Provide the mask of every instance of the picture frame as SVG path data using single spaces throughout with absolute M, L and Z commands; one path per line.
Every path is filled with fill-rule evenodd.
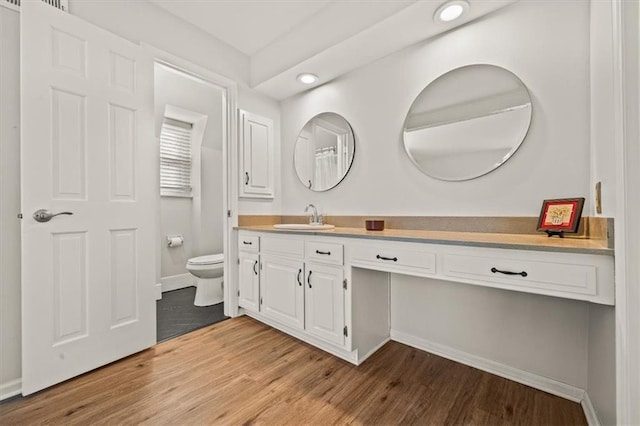
M 562 199 L 553 199 L 543 200 L 542 206 L 538 221 L 537 230 L 546 232 L 550 236 L 556 235 L 563 237 L 565 233 L 576 233 L 578 229 L 585 200 L 585 198 L 564 198 Z

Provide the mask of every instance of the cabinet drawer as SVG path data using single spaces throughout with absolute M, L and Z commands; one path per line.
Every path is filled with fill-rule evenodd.
M 304 240 L 299 238 L 277 237 L 267 236 L 263 235 L 261 239 L 261 252 L 289 256 L 299 258 L 303 258 L 304 252 Z
M 564 293 L 592 296 L 596 295 L 597 291 L 596 279 L 597 275 L 596 266 L 590 265 L 545 261 L 515 259 L 504 256 L 496 257 L 484 256 L 445 254 L 443 262 L 443 275 L 463 279 L 468 282 L 489 283 L 495 287 L 512 288 L 516 290 L 545 294 Z
M 238 238 L 238 249 L 247 252 L 259 252 L 259 237 L 256 235 L 243 234 L 241 233 Z
M 365 263 L 369 265 L 377 265 L 376 269 L 384 270 L 401 273 L 405 272 L 416 273 L 422 275 L 431 275 L 436 273 L 436 254 L 425 247 L 424 249 L 417 247 L 409 249 L 387 244 L 381 245 L 373 245 L 367 246 L 353 246 L 351 253 L 352 263 Z
M 306 241 L 305 246 L 306 259 L 318 262 L 337 265 L 343 265 L 343 245 L 335 243 L 327 243 L 316 241 Z

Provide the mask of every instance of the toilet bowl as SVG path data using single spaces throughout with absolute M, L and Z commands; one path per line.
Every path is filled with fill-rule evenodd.
M 201 256 L 189 259 L 185 268 L 196 278 L 197 286 L 194 305 L 199 306 L 207 306 L 223 302 L 223 285 L 224 263 L 224 254 L 215 254 L 211 255 Z

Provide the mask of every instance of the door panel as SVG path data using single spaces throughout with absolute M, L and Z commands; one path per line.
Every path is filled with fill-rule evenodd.
M 155 344 L 155 255 L 154 232 L 156 228 L 155 194 L 158 189 L 155 161 L 157 152 L 153 136 L 153 62 L 138 46 L 39 1 L 21 4 L 21 120 L 22 261 L 23 395 L 31 393 L 149 347 Z M 44 223 L 37 222 L 31 215 L 37 209 L 74 213 L 55 217 Z
M 260 280 L 261 286 L 261 304 L 260 309 L 263 314 L 285 325 L 300 329 L 304 329 L 304 289 L 302 283 L 304 279 L 304 266 L 302 261 L 285 259 L 274 256 L 261 256 L 262 267 Z
M 239 306 L 240 306 L 250 311 L 257 312 L 259 311 L 259 262 L 257 254 L 251 254 L 240 252 L 239 259 L 240 259 L 239 274 Z
M 240 111 L 240 123 L 241 165 L 241 177 L 240 196 L 268 198 L 273 198 L 274 187 L 273 120 L 244 111 Z
M 343 269 L 311 263 L 307 263 L 307 273 L 309 277 L 305 291 L 305 319 L 306 329 L 309 333 L 335 344 L 344 345 L 344 333 L 343 329 L 345 324 L 344 311 Z

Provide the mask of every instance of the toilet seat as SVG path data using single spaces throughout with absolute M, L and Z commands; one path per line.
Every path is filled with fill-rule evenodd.
M 216 254 L 210 255 L 201 256 L 189 259 L 187 265 L 210 265 L 222 263 L 224 262 L 224 254 Z

